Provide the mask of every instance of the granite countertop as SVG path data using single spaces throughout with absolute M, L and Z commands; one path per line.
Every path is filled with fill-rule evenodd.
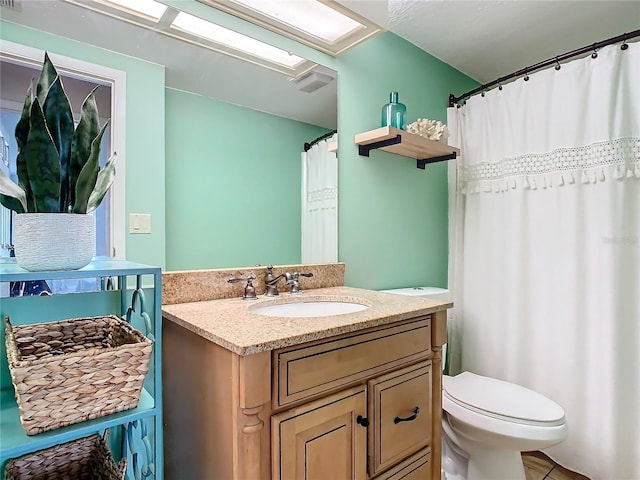
M 449 302 L 413 297 L 350 287 L 338 286 L 305 290 L 300 296 L 283 293 L 278 297 L 265 297 L 260 295 L 257 300 L 244 300 L 240 298 L 223 299 L 166 305 L 162 307 L 163 317 L 239 355 L 247 355 L 334 336 L 445 310 L 453 305 Z M 368 305 L 367 309 L 357 312 L 333 316 L 298 318 L 274 317 L 256 314 L 249 311 L 260 306 L 294 301 L 345 301 Z

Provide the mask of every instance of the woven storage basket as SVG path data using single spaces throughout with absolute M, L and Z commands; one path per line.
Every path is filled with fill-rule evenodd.
M 136 407 L 138 403 L 145 377 L 148 371 L 152 342 L 129 324 L 115 316 L 94 317 L 67 319 L 62 321 L 11 326 L 9 317 L 5 317 L 6 330 L 5 335 L 9 368 L 14 386 L 22 425 L 28 435 L 35 434 Z
M 123 480 L 126 468 L 126 460 L 122 459 L 116 464 L 103 438 L 98 435 L 90 436 L 42 450 L 8 461 L 5 467 L 6 480 Z

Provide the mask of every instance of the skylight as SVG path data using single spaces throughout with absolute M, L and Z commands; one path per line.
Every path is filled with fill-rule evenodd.
M 332 43 L 360 28 L 365 28 L 363 24 L 318 1 L 312 0 L 300 0 L 293 2 L 286 2 L 274 0 L 231 0 L 232 3 L 241 4 L 255 11 L 260 12 L 275 21 L 284 23 L 302 32 L 308 33 L 326 42 Z
M 333 0 L 197 0 L 200 2 L 235 15 L 306 44 L 321 51 L 335 56 L 379 32 L 380 27 L 360 16 Z

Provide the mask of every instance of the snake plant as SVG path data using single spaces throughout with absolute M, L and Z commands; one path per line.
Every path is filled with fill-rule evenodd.
M 70 105 L 60 77 L 46 53 L 34 96 L 31 84 L 27 91 L 20 119 L 15 127 L 15 136 L 18 148 L 16 163 L 18 185 L 0 170 L 0 202 L 6 207 L 19 213 L 89 213 L 97 208 L 111 185 L 115 176 L 115 153 L 102 169 L 99 165 L 100 142 L 110 120 L 100 128 L 94 89 L 82 103 L 80 122 L 75 126 Z

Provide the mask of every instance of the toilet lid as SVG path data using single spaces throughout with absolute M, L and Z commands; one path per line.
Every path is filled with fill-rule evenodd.
M 511 421 L 532 424 L 559 425 L 564 424 L 564 411 L 559 405 L 543 395 L 518 385 L 468 372 L 464 372 L 454 377 L 443 377 L 443 389 L 445 394 L 454 401 L 477 412 Z

